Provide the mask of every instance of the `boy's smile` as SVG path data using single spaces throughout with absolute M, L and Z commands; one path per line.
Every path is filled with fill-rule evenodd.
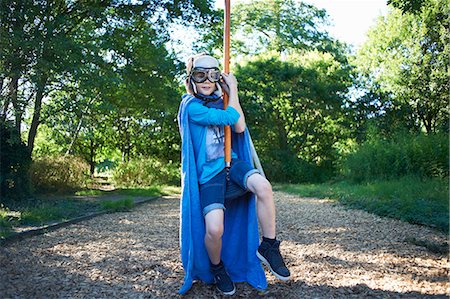
M 198 93 L 208 96 L 212 94 L 215 90 L 216 88 L 216 84 L 211 82 L 208 80 L 205 81 L 201 83 L 195 83 L 198 91 Z

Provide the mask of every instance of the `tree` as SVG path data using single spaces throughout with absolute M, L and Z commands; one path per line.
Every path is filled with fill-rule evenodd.
M 321 24 L 326 24 L 326 12 L 306 3 L 293 0 L 284 1 L 278 0 L 259 0 L 248 3 L 237 3 L 233 8 L 233 35 L 236 36 L 236 43 L 241 46 L 241 51 L 245 53 L 261 53 L 262 50 L 273 50 L 280 53 L 294 49 L 300 49 L 311 50 L 316 49 L 323 50 L 330 39 L 327 33 L 319 29 Z
M 321 179 L 320 174 L 316 171 L 319 167 L 329 175 L 333 172 L 333 163 L 336 159 L 336 145 L 350 136 L 346 126 L 346 120 L 344 111 L 345 93 L 351 82 L 348 68 L 344 67 L 330 54 L 314 51 L 302 54 L 294 53 L 281 59 L 276 52 L 267 53 L 256 56 L 237 67 L 236 73 L 240 83 L 240 99 L 246 113 L 247 121 L 254 135 L 258 149 L 261 153 L 262 158 L 271 168 L 268 173 L 274 175 L 273 180 L 304 181 Z
M 345 127 L 349 122 L 349 113 L 345 105 L 347 89 L 353 83 L 350 75 L 352 71 L 347 59 L 348 50 L 345 45 L 334 40 L 322 29 L 327 22 L 327 16 L 325 11 L 299 1 L 260 0 L 232 5 L 231 25 L 232 51 L 232 67 L 239 81 L 240 97 L 250 129 L 262 161 L 269 168 L 267 174 L 277 181 L 310 181 L 323 179 L 332 174 L 338 151 L 351 135 Z M 200 44 L 196 50 L 204 50 L 220 55 L 222 42 L 222 25 L 220 14 L 213 22 L 214 28 L 209 34 L 205 35 L 206 41 Z
M 124 25 L 129 28 L 127 34 L 140 32 L 139 26 L 146 24 L 153 28 L 152 34 L 147 36 L 150 42 L 162 46 L 169 38 L 168 29 L 171 23 L 176 22 L 181 24 L 192 23 L 200 23 L 203 15 L 209 13 L 212 1 L 160 1 L 150 0 L 138 2 L 120 1 L 31 1 L 24 1 L 3 1 L 0 5 L 0 42 L 2 46 L 0 53 L 0 75 L 2 91 L 1 104 L 1 119 L 15 117 L 15 126 L 18 134 L 23 124 L 24 110 L 29 109 L 32 116 L 28 133 L 28 146 L 32 151 L 38 127 L 42 119 L 43 99 L 53 91 L 60 89 L 67 83 L 71 85 L 82 77 L 103 69 L 105 62 L 113 69 L 112 63 L 106 61 L 114 49 L 106 49 L 101 37 L 107 37 Z M 167 54 L 162 60 L 170 60 Z M 119 64 L 127 58 L 122 56 Z M 160 57 L 152 62 L 159 62 Z M 140 52 L 145 51 L 145 46 Z
M 426 1 L 420 0 L 388 0 L 388 5 L 391 5 L 403 11 L 404 12 L 415 13 L 419 12 Z
M 0 121 L 0 148 L 0 204 L 7 198 L 17 198 L 29 195 L 30 191 L 30 183 L 28 173 L 31 163 L 31 156 L 29 151 L 26 146 L 17 134 L 16 127 L 9 122 Z
M 404 11 L 392 8 L 387 16 L 380 18 L 376 26 L 369 31 L 369 39 L 358 52 L 356 62 L 359 72 L 365 76 L 365 81 L 368 91 L 377 94 L 381 93 L 388 96 L 379 99 L 388 109 L 384 109 L 384 115 L 390 120 L 396 119 L 393 127 L 406 126 L 410 129 L 417 131 L 423 128 L 427 133 L 435 132 L 447 127 L 449 114 L 448 105 L 448 91 L 450 87 L 450 83 L 447 71 L 449 67 L 449 38 L 447 32 L 449 25 L 449 8 L 445 1 L 439 0 L 422 1 L 419 7 L 415 1 L 392 1 L 395 5 L 401 7 Z
M 326 11 L 300 1 L 292 0 L 287 1 L 275 0 L 257 0 L 248 2 L 237 1 L 232 7 L 231 20 L 231 48 L 233 60 L 237 61 L 248 56 L 259 54 L 269 51 L 275 51 L 280 54 L 288 54 L 292 52 L 316 50 L 330 53 L 341 62 L 346 63 L 347 57 L 345 45 L 331 38 L 323 28 L 328 24 L 328 16 Z M 223 44 L 223 11 L 218 11 L 210 18 L 208 23 L 200 29 L 203 39 L 193 46 L 197 53 L 203 51 L 221 56 Z

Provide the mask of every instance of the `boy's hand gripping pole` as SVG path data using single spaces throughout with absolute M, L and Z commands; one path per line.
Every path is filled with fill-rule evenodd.
M 230 49 L 230 0 L 225 0 L 224 31 L 224 73 L 229 74 Z M 231 165 L 231 126 L 224 126 L 225 150 L 225 163 L 227 168 L 229 169 Z M 225 91 L 223 97 L 224 109 L 228 108 L 229 96 Z

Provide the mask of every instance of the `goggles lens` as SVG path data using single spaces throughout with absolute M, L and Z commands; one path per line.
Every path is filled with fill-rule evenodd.
M 218 82 L 220 79 L 221 74 L 219 70 L 215 68 L 208 69 L 200 68 L 195 68 L 191 73 L 191 77 L 194 82 L 198 83 L 202 83 L 208 80 L 213 83 Z

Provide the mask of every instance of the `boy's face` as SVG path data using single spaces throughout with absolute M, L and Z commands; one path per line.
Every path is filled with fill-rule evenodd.
M 216 88 L 216 84 L 211 82 L 207 79 L 207 80 L 201 83 L 194 83 L 196 86 L 198 94 L 199 93 L 208 96 L 212 94 L 214 92 Z

